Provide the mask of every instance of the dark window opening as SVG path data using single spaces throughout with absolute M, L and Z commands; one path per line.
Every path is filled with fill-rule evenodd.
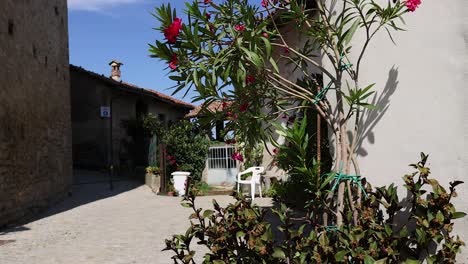
M 32 57 L 37 58 L 37 49 L 35 45 L 34 44 L 32 49 L 33 55 L 34 56 Z
M 163 114 L 158 114 L 158 118 L 160 122 L 165 123 L 166 119 L 165 115 Z
M 11 36 L 13 36 L 14 32 L 14 23 L 12 19 L 9 19 L 8 22 L 8 34 Z
M 48 58 L 49 57 L 45 56 L 45 66 L 49 65 L 48 64 Z
M 55 6 L 54 9 L 55 15 L 58 16 L 59 15 L 59 11 L 57 6 Z
M 148 105 L 141 101 L 137 101 L 136 106 L 136 119 L 139 120 L 143 120 L 144 117 L 147 116 L 148 112 Z

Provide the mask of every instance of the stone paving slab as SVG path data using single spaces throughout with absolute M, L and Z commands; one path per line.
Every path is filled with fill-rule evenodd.
M 146 186 L 128 182 L 117 182 L 113 192 L 108 191 L 108 184 L 96 184 L 75 186 L 71 197 L 47 212 L 38 220 L 14 229 L 0 231 L 0 240 L 15 240 L 0 247 L 0 264 L 92 264 L 171 263 L 171 252 L 161 251 L 164 247 L 164 238 L 170 238 L 172 234 L 184 232 L 189 225 L 188 217 L 191 209 L 180 207 L 180 198 L 175 197 L 157 196 Z M 222 206 L 235 200 L 229 196 L 208 196 L 196 198 L 199 207 L 210 208 L 214 197 Z M 254 201 L 261 206 L 271 206 L 271 200 L 266 198 L 259 198 Z M 200 260 L 203 254 L 197 254 L 196 259 Z

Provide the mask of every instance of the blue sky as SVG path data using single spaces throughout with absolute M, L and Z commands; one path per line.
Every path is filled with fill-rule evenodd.
M 125 63 L 122 67 L 122 80 L 146 88 L 153 89 L 168 94 L 173 93 L 168 88 L 175 84 L 167 76 L 166 64 L 155 59 L 149 57 L 148 43 L 153 43 L 157 39 L 162 39 L 161 34 L 151 28 L 159 27 L 157 20 L 150 15 L 155 6 L 170 2 L 172 6 L 178 8 L 178 15 L 182 14 L 180 8 L 185 5 L 183 0 L 168 1 L 164 0 L 68 0 L 69 8 L 69 29 L 70 63 L 106 76 L 110 75 L 110 68 L 108 64 L 113 58 Z M 190 93 L 186 98 L 182 98 L 183 93 L 174 95 L 174 97 L 190 102 Z

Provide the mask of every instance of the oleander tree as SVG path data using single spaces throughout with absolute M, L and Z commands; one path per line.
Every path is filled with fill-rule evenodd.
M 317 112 L 326 123 L 334 138 L 334 166 L 336 191 L 329 193 L 323 219 L 324 225 L 334 224 L 341 226 L 347 213 L 353 214 L 353 222 L 357 223 L 362 194 L 361 189 L 354 185 L 360 170 L 356 154 L 362 129 L 358 126 L 363 110 L 376 107 L 366 101 L 375 91 L 374 84 L 360 82 L 361 65 L 365 62 L 365 55 L 370 43 L 378 31 L 387 31 L 389 35 L 402 29 L 405 15 L 414 11 L 421 4 L 421 0 L 339 0 L 335 1 L 315 0 L 259 0 L 257 4 L 246 0 L 203 0 L 186 3 L 185 14 L 181 16 L 168 4 L 156 8 L 154 15 L 160 23 L 158 30 L 164 34 L 164 40 L 157 40 L 150 48 L 151 56 L 167 61 L 171 79 L 175 81 L 174 93 L 187 92 L 192 89 L 198 91 L 194 101 L 201 101 L 208 105 L 214 101 L 223 101 L 224 112 L 212 113 L 212 118 L 229 120 L 226 130 L 232 130 L 249 145 L 269 140 L 273 129 L 268 125 L 284 117 L 292 118 L 291 113 L 309 108 Z M 292 45 L 285 32 L 287 27 L 296 29 L 305 41 Z M 353 38 L 358 33 L 365 38 Z M 291 68 L 294 72 L 292 79 Z

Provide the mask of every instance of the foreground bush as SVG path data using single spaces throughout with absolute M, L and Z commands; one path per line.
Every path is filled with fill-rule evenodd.
M 367 184 L 368 197 L 358 201 L 359 219 L 357 225 L 353 225 L 352 214 L 348 213 L 345 218 L 345 222 L 341 227 L 325 226 L 315 220 L 313 213 L 323 211 L 323 200 L 311 201 L 309 213 L 300 219 L 291 217 L 292 212 L 284 205 L 272 210 L 281 222 L 278 230 L 282 237 L 274 237 L 274 230 L 266 219 L 267 211 L 253 205 L 242 197 L 236 196 L 236 202 L 225 207 L 221 207 L 213 200 L 214 210 L 204 210 L 196 207 L 194 194 L 190 194 L 184 199 L 183 206 L 192 208 L 194 212 L 190 216 L 191 226 L 184 235 L 175 235 L 172 239 L 166 240 L 166 250 L 171 250 L 176 254 L 172 257 L 175 263 L 195 263 L 193 257 L 197 253 L 190 248 L 194 239 L 199 239 L 198 243 L 206 246 L 208 250 L 204 257 L 204 263 L 421 263 L 425 260 L 429 263 L 455 263 L 456 256 L 464 244 L 459 238 L 452 235 L 454 219 L 464 217 L 465 213 L 457 212 L 452 202 L 452 198 L 456 197 L 455 187 L 463 182 L 451 182 L 448 191 L 434 179 L 429 177 L 430 171 L 426 165 L 427 155 L 422 154 L 419 162 L 411 165 L 417 170 L 403 178 L 408 195 L 404 201 L 399 199 L 396 186 L 392 185 L 373 189 Z

